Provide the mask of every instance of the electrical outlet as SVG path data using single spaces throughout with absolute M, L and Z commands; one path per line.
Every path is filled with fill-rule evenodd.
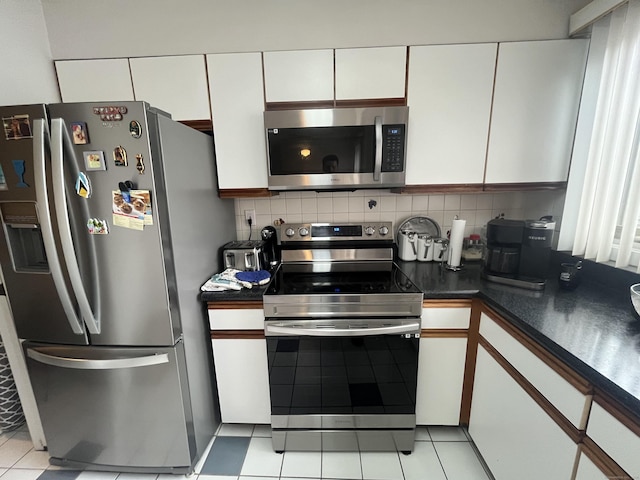
M 248 224 L 250 220 L 251 221 L 251 225 L 255 225 L 256 219 L 255 210 L 251 209 L 252 210 L 245 210 L 245 218 Z

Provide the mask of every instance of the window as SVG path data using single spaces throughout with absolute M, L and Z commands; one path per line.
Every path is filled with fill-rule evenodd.
M 559 248 L 570 248 L 573 254 L 601 262 L 614 261 L 617 268 L 638 267 L 640 255 L 640 0 L 630 0 L 627 6 L 621 7 L 594 25 L 591 48 L 587 69 L 583 99 L 585 106 L 585 96 L 593 96 L 593 109 L 581 109 L 581 115 L 591 116 L 590 127 L 586 134 L 577 132 L 564 216 Z M 586 147 L 581 159 L 580 140 Z M 589 89 L 588 81 L 598 87 Z M 590 66 L 592 75 L 589 79 Z

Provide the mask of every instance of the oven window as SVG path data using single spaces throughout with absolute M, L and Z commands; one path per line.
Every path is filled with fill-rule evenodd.
M 375 134 L 373 126 L 351 126 L 337 127 L 317 127 L 268 129 L 268 143 L 271 175 L 308 174 L 360 173 L 373 172 L 374 168 Z
M 400 335 L 381 335 L 356 337 L 312 337 L 308 336 L 292 337 L 267 337 L 272 415 L 311 414 L 377 414 L 382 413 L 415 414 L 419 339 Z

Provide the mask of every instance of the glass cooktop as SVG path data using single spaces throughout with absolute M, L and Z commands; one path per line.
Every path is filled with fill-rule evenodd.
M 334 264 L 281 264 L 274 274 L 265 295 L 323 294 L 355 294 L 422 293 L 393 262 L 350 262 Z

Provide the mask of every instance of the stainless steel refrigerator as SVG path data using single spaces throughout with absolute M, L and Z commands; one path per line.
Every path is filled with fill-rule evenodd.
M 218 198 L 212 138 L 170 119 L 169 115 L 141 102 L 87 103 L 1 107 L 3 130 L 0 134 L 0 213 L 3 233 L 0 237 L 0 259 L 9 303 L 24 351 L 52 463 L 114 471 L 190 473 L 219 424 L 208 323 L 198 297 L 199 287 L 219 266 L 218 247 L 235 238 L 234 201 Z

